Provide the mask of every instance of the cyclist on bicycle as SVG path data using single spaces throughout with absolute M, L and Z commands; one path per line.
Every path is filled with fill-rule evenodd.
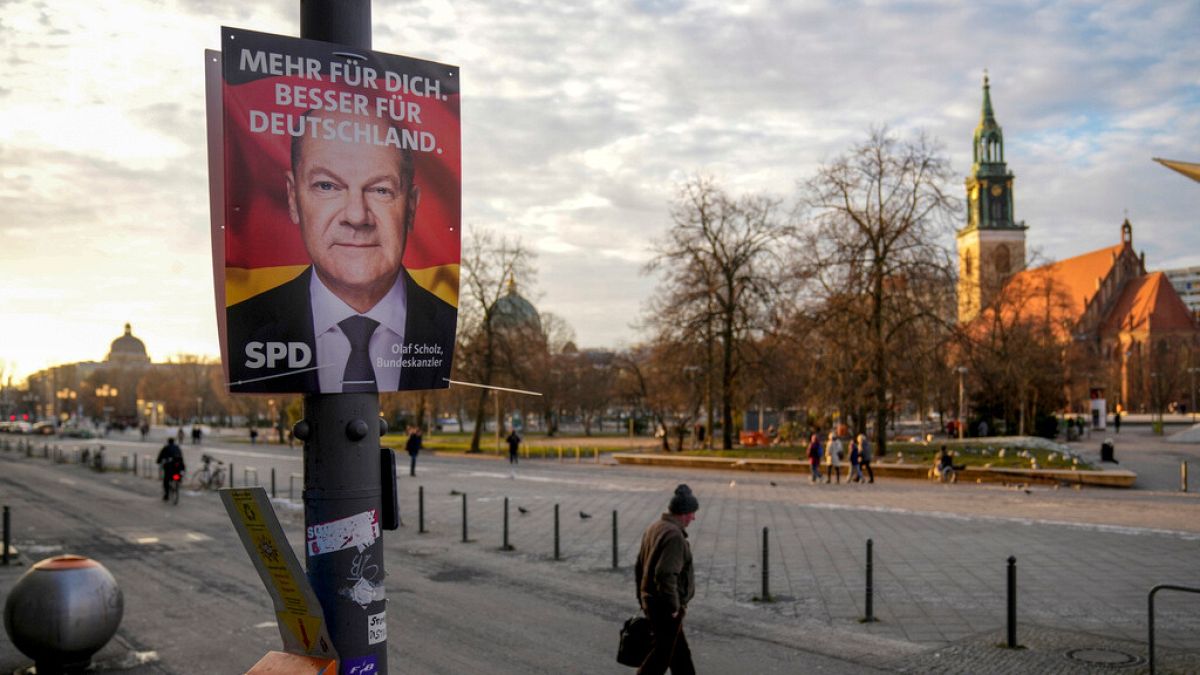
M 170 493 L 170 487 L 174 475 L 183 473 L 185 466 L 182 452 L 174 438 L 168 438 L 167 444 L 161 449 L 155 462 L 163 466 L 163 500 L 168 500 Z

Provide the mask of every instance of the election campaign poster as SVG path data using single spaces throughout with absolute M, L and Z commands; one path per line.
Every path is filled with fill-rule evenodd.
M 396 391 L 447 387 L 455 342 L 461 250 L 461 171 L 459 70 L 454 66 L 329 43 L 223 28 L 221 52 L 208 52 L 210 164 L 214 212 L 214 268 L 223 356 L 230 391 L 315 393 Z

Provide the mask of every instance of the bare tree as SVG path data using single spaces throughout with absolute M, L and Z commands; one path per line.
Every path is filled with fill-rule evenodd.
M 647 265 L 647 271 L 663 273 L 663 281 L 652 305 L 647 323 L 654 328 L 659 343 L 681 342 L 685 337 L 702 336 L 704 375 L 718 382 L 723 430 L 723 448 L 733 448 L 733 411 L 737 395 L 737 378 L 748 357 L 747 350 L 766 323 L 770 305 L 779 292 L 780 247 L 791 229 L 778 218 L 779 202 L 764 195 L 750 195 L 734 199 L 709 178 L 697 177 L 682 184 L 671 211 L 673 224 L 665 239 L 656 246 L 656 257 Z
M 642 408 L 653 420 L 657 429 L 655 434 L 661 433 L 662 450 L 669 452 L 671 436 L 678 439 L 676 449 L 681 451 L 688 431 L 697 418 L 702 402 L 703 390 L 696 385 L 700 375 L 699 366 L 692 365 L 703 346 L 695 342 L 689 343 L 659 342 L 635 347 L 618 355 L 613 363 L 617 369 L 616 393 L 622 398 Z
M 505 322 L 497 320 L 496 313 L 499 301 L 511 284 L 530 285 L 534 274 L 532 263 L 534 254 L 517 239 L 501 236 L 485 228 L 475 228 L 465 243 L 461 264 L 463 291 L 459 307 L 459 344 L 455 367 L 464 379 L 484 384 L 495 384 L 502 371 L 511 370 L 512 362 L 504 357 L 515 353 L 515 347 L 506 343 Z M 475 426 L 469 451 L 478 453 L 486 412 L 488 391 L 482 388 L 477 395 L 475 410 Z
M 873 130 L 867 140 L 820 168 L 802 187 L 800 204 L 810 225 L 802 250 L 807 254 L 801 272 L 813 281 L 812 287 L 823 316 L 848 321 L 864 360 L 863 389 L 868 393 L 879 455 L 885 454 L 892 368 L 903 347 L 902 340 L 914 322 L 940 319 L 940 304 L 930 299 L 936 287 L 945 287 L 954 267 L 939 240 L 948 232 L 957 203 L 945 189 L 950 176 L 948 162 L 928 139 L 921 135 L 911 142 L 900 142 L 885 129 Z

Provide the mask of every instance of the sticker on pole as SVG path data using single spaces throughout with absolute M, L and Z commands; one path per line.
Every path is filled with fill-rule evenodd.
M 325 624 L 322 608 L 286 538 L 263 487 L 246 488 L 227 488 L 220 491 L 222 501 L 245 548 L 273 601 L 281 637 L 285 651 L 296 654 L 337 658 Z
M 375 644 L 386 641 L 387 637 L 386 612 L 379 613 L 367 616 L 368 624 L 368 644 Z
M 348 517 L 311 526 L 306 529 L 306 554 L 311 557 L 355 547 L 360 553 L 374 543 L 381 535 L 381 531 L 377 510 L 373 509 Z
M 436 389 L 448 386 L 455 343 L 461 254 L 461 139 L 459 69 L 455 66 L 347 46 L 224 27 L 222 33 L 219 81 L 209 87 L 210 204 L 214 207 L 212 230 L 222 356 L 231 393 L 326 393 Z

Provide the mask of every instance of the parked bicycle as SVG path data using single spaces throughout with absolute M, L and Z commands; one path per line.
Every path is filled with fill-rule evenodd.
M 216 490 L 223 486 L 225 479 L 225 475 L 224 462 L 206 453 L 201 456 L 202 467 L 197 472 L 192 484 L 194 489 L 199 490 L 205 489 Z

